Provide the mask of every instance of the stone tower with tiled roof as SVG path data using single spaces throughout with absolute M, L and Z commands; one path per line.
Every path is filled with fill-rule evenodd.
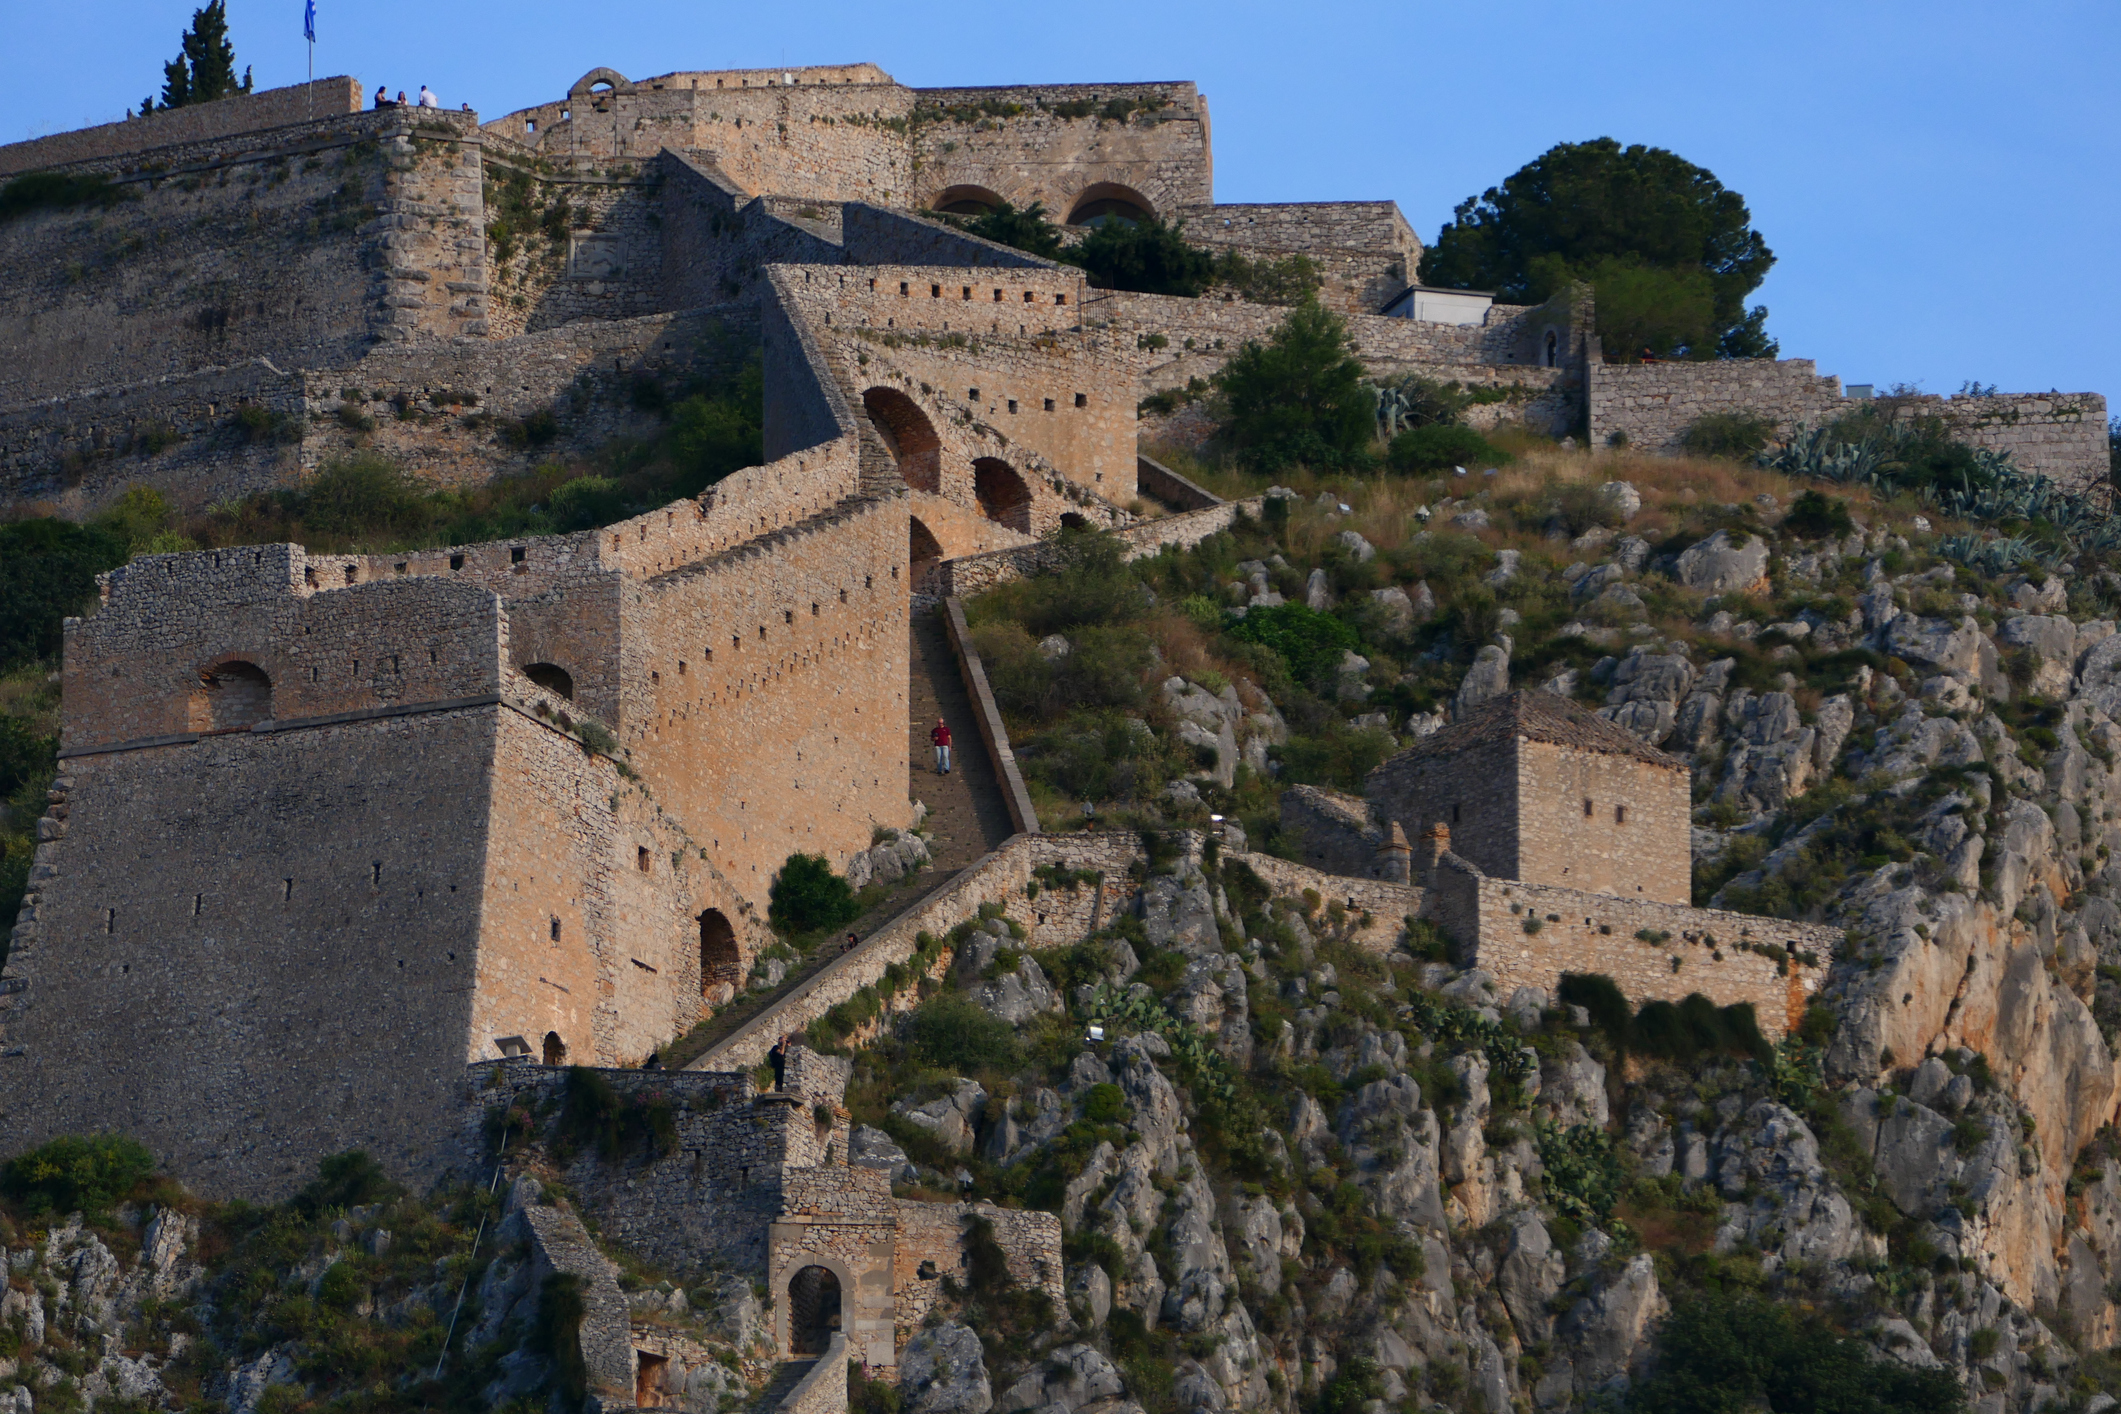
M 1490 701 L 1382 763 L 1369 775 L 1365 792 L 1380 821 L 1397 821 L 1411 840 L 1438 823 L 1449 828 L 1451 850 L 1492 876 L 1678 904 L 1691 902 L 1690 775 L 1687 763 L 1653 748 L 1564 698 L 1543 692 L 1521 690 Z

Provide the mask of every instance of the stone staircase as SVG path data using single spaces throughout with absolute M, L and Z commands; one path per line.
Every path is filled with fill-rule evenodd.
M 816 1366 L 818 1357 L 804 1356 L 785 1360 L 779 1363 L 772 1378 L 750 1405 L 751 1414 L 773 1414 L 801 1380 Z
M 955 873 L 990 852 L 1015 833 L 1001 785 L 980 736 L 970 695 L 966 691 L 941 613 L 915 613 L 910 626 L 909 665 L 909 760 L 911 764 L 910 794 L 927 805 L 932 854 L 938 869 Z M 953 770 L 947 777 L 935 773 L 929 732 L 939 716 L 948 722 L 954 736 Z

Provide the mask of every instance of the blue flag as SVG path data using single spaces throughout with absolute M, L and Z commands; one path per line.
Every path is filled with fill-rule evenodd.
M 305 0 L 304 31 L 306 40 L 315 43 L 315 0 Z

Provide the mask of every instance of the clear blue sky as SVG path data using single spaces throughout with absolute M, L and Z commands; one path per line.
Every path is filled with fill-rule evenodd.
M 909 85 L 1191 78 L 1211 99 L 1219 200 L 1394 198 L 1427 240 L 1462 199 L 1495 183 L 1554 142 L 1602 136 L 1672 148 L 1743 194 L 1779 261 L 1760 293 L 1783 349 L 1849 381 L 1910 382 L 1944 393 L 1970 378 L 2016 390 L 2097 391 L 2121 401 L 2121 288 L 2114 245 L 2121 214 L 2121 4 L 1946 0 L 1837 3 L 1313 4 L 1078 1 L 1032 7 L 987 3 L 568 4 L 320 0 L 317 70 L 410 89 L 429 82 L 451 108 L 466 100 L 487 117 L 562 95 L 573 78 L 600 64 L 637 76 L 679 69 L 873 60 Z M 114 119 L 154 89 L 197 0 L 109 0 L 94 7 L 19 2 L 9 15 L 14 81 L 0 90 L 0 141 Z M 233 41 L 262 88 L 302 79 L 301 0 L 229 0 Z

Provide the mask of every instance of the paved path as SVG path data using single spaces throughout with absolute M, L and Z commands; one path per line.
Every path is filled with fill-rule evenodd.
M 931 849 L 937 869 L 955 873 L 990 852 L 1014 833 L 1001 786 L 978 730 L 974 712 L 940 613 L 921 613 L 912 620 L 909 660 L 909 749 L 911 795 L 929 806 L 926 828 L 932 832 Z M 953 771 L 946 777 L 935 773 L 929 733 L 939 715 L 948 722 L 955 740 Z

